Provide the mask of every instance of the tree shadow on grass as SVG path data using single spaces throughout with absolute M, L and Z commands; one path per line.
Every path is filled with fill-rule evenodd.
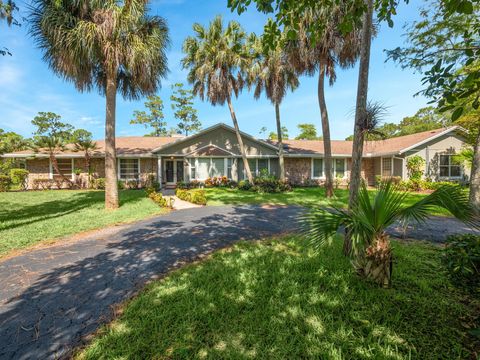
M 14 208 L 10 207 L 6 204 L 0 208 L 0 231 L 11 229 L 51 219 L 60 217 L 85 209 L 98 205 L 104 202 L 104 192 L 94 191 L 85 191 L 83 192 L 76 192 L 67 197 L 64 197 L 31 205 L 25 204 L 21 206 L 15 203 Z M 126 193 L 120 192 L 120 204 L 122 205 L 142 200 L 141 197 L 131 195 Z M 49 191 L 53 198 L 55 198 L 55 191 Z
M 412 357 L 417 358 L 458 358 L 462 354 L 455 337 L 456 332 L 443 316 L 448 307 L 434 303 L 437 299 L 425 296 L 424 282 L 416 280 L 409 275 L 399 280 L 402 288 L 386 290 L 362 282 L 353 274 L 348 260 L 342 257 L 338 246 L 326 250 L 320 258 L 310 255 L 296 243 L 273 242 L 252 247 L 247 243 L 226 254 L 217 254 L 209 261 L 191 266 L 150 287 L 129 305 L 123 316 L 98 338 L 86 354 L 86 358 L 133 358 L 137 356 L 144 358 L 226 358 L 265 358 L 276 359 L 299 358 L 356 358 L 395 359 Z M 405 298 L 419 292 L 424 297 Z M 454 312 L 447 320 L 456 320 Z M 438 315 L 438 319 L 427 318 L 433 314 Z M 406 259 L 408 267 L 414 265 Z
M 398 289 L 386 290 L 376 288 L 360 281 L 354 276 L 347 260 L 340 255 L 340 245 L 330 248 L 320 257 L 310 255 L 300 243 L 273 242 L 252 247 L 246 244 L 225 254 L 215 254 L 212 261 L 203 262 L 176 273 L 160 285 L 154 285 L 127 309 L 122 321 L 113 327 L 90 354 L 92 358 L 188 358 L 197 357 L 220 358 L 343 358 L 398 358 L 409 353 L 430 356 L 441 354 L 448 358 L 456 357 L 455 329 L 446 327 L 445 320 L 456 320 L 462 310 L 445 304 L 444 297 L 448 293 L 438 280 L 431 282 L 425 274 L 435 273 L 438 269 L 416 264 L 415 256 L 404 257 L 407 263 L 399 269 Z M 5 289 L 0 300 L 0 357 L 21 359 L 62 357 L 68 355 L 73 347 L 81 344 L 83 338 L 113 318 L 113 306 L 131 296 L 147 282 L 184 263 L 241 239 L 254 240 L 293 229 L 300 209 L 291 207 L 272 210 L 251 206 L 234 208 L 205 208 L 176 212 L 154 220 L 145 220 L 120 233 L 113 239 L 95 238 L 55 250 L 42 250 L 0 264 L 0 288 Z M 22 266 L 42 274 L 30 285 L 25 285 L 18 273 Z M 431 342 L 414 337 L 423 333 Z M 11 287 L 17 283 L 19 294 Z
M 299 210 L 294 208 L 280 209 L 281 213 L 275 211 L 249 207 L 220 209 L 204 208 L 172 213 L 160 218 L 141 221 L 121 232 L 111 239 L 91 237 L 85 240 L 54 248 L 36 250 L 0 263 L 0 286 L 3 290 L 0 295 L 0 357 L 22 359 L 59 357 L 67 355 L 73 346 L 79 345 L 83 337 L 91 333 L 112 317 L 112 306 L 131 296 L 149 280 L 185 262 L 190 261 L 217 248 L 227 246 L 240 239 L 257 239 L 261 234 L 272 235 L 292 228 Z

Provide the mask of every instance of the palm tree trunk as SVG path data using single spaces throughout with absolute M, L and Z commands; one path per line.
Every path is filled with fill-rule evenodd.
M 276 124 L 277 128 L 278 145 L 279 167 L 279 172 L 280 172 L 279 176 L 280 180 L 284 181 L 285 179 L 285 168 L 284 164 L 283 143 L 281 124 L 280 115 L 280 110 L 279 103 L 275 103 Z
M 239 145 L 242 158 L 247 177 L 250 183 L 253 183 L 253 178 L 248 161 L 242 137 L 241 136 L 235 112 L 234 111 L 230 95 L 227 96 L 227 101 L 228 105 L 231 115 L 232 121 L 234 125 L 235 131 Z
M 326 197 L 329 198 L 334 195 L 333 188 L 332 159 L 331 142 L 328 115 L 324 92 L 325 92 L 324 84 L 325 76 L 325 68 L 324 63 L 321 59 L 320 64 L 320 68 L 318 82 L 318 100 L 320 109 L 321 117 L 324 148 L 325 176 L 325 187 Z
M 105 205 L 106 209 L 115 209 L 119 207 L 117 177 L 116 155 L 115 136 L 115 122 L 116 100 L 117 85 L 115 72 L 112 71 L 107 77 L 106 92 L 106 111 L 105 142 Z
M 470 203 L 478 215 L 480 215 L 480 130 L 477 135 L 475 144 L 474 145 L 474 151 L 472 165 L 471 169 L 470 186 L 470 193 L 469 197 Z
M 372 35 L 373 0 L 366 0 L 367 10 L 364 15 L 362 27 L 362 44 L 360 54 L 359 76 L 358 80 L 355 119 L 353 144 L 352 151 L 352 164 L 350 176 L 349 195 L 349 209 L 351 210 L 356 204 L 361 181 L 361 167 L 364 139 L 364 134 L 363 130 L 365 121 L 368 92 L 368 79 L 369 73 L 370 51 Z M 345 237 L 344 248 L 344 254 L 350 254 L 351 250 L 351 236 L 347 233 Z

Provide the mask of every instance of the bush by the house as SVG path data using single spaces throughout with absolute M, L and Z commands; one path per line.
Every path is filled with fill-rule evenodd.
M 55 185 L 55 184 L 54 180 L 48 179 L 43 179 L 37 178 L 39 179 L 33 179 L 32 184 L 33 189 L 36 190 L 48 190 L 52 189 Z
M 12 184 L 15 185 L 20 186 L 22 190 L 26 190 L 26 184 L 29 172 L 25 169 L 18 168 L 14 168 L 10 170 L 10 176 Z
M 149 198 L 156 204 L 161 207 L 165 207 L 172 208 L 173 206 L 173 199 L 171 198 L 168 199 L 163 196 L 161 192 L 159 192 L 148 190 L 150 191 L 146 191 Z
M 207 201 L 205 191 L 202 189 L 181 189 L 177 188 L 175 193 L 178 198 L 185 201 L 200 205 L 206 205 Z
M 221 176 L 217 177 L 210 177 L 205 180 L 205 187 L 226 187 L 230 185 L 230 180 L 225 176 Z
M 194 189 L 201 188 L 205 187 L 205 183 L 197 180 L 193 180 L 189 182 L 183 181 L 181 181 L 177 182 L 176 187 L 176 188 L 181 189 Z
M 413 156 L 407 157 L 406 161 L 406 165 L 408 176 L 410 180 L 416 180 L 418 181 L 422 179 L 423 173 L 423 169 L 425 164 L 425 160 L 420 156 L 419 155 L 415 155 Z
M 452 235 L 448 237 L 444 251 L 443 261 L 450 277 L 455 285 L 465 288 L 476 293 L 480 293 L 480 236 L 469 234 L 465 234 L 461 235 Z
M 433 192 L 442 186 L 447 185 L 459 185 L 459 182 L 439 181 L 432 181 L 427 179 L 425 180 L 403 180 L 398 183 L 398 189 L 402 191 L 424 191 L 428 190 Z
M 238 184 L 238 189 L 241 190 L 247 191 L 251 189 L 252 188 L 252 184 L 248 181 L 250 180 L 241 180 Z
M 5 192 L 9 191 L 11 184 L 12 184 L 10 176 L 2 174 L 0 174 L 0 192 Z

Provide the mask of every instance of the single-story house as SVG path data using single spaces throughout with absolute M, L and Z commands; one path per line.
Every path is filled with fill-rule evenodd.
M 143 181 L 154 176 L 163 186 L 174 186 L 178 181 L 204 180 L 209 177 L 222 176 L 237 181 L 245 178 L 244 167 L 234 129 L 226 124 L 217 124 L 188 137 L 118 137 L 116 140 L 119 180 L 132 180 Z M 465 143 L 464 130 L 457 126 L 445 128 L 379 141 L 369 141 L 365 143 L 362 166 L 362 176 L 372 186 L 375 182 L 375 176 L 407 178 L 406 158 L 413 155 L 419 155 L 426 160 L 425 175 L 434 180 L 461 180 L 467 177 L 462 166 L 452 159 L 452 155 L 459 152 Z M 321 182 L 324 178 L 324 149 L 323 141 L 315 140 L 284 140 L 285 169 L 286 176 L 291 183 L 298 184 Z M 270 174 L 278 174 L 278 150 L 275 142 L 258 139 L 246 133 L 242 133 L 251 170 L 257 175 L 265 168 Z M 46 152 L 20 151 L 15 153 L 3 154 L 3 158 L 14 158 L 29 171 L 29 188 L 33 187 L 34 179 L 52 179 L 58 178 Z M 334 177 L 346 181 L 349 177 L 351 163 L 352 141 L 332 140 L 332 148 Z M 86 177 L 84 154 L 74 151 L 70 145 L 66 150 L 56 155 L 59 166 L 63 174 L 73 179 L 74 175 Z M 95 177 L 104 177 L 104 140 L 99 140 L 95 151 L 91 155 L 91 168 Z

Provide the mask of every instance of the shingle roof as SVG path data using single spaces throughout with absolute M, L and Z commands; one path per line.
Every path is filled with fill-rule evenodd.
M 373 141 L 367 141 L 364 146 L 364 155 L 369 156 L 376 156 L 399 153 L 403 150 L 441 134 L 458 128 L 459 127 L 450 127 L 427 131 L 405 136 L 398 137 L 385 140 Z M 131 137 L 118 137 L 116 140 L 117 153 L 119 156 L 126 155 L 150 155 L 153 150 L 170 143 L 181 140 L 181 138 L 173 137 L 151 137 L 133 136 Z M 285 152 L 290 155 L 315 155 L 324 153 L 324 145 L 323 141 L 315 140 L 284 140 Z M 340 156 L 349 156 L 352 152 L 352 141 L 332 140 L 332 154 Z M 96 141 L 98 149 L 91 155 L 96 156 L 103 156 L 105 149 L 105 140 Z M 82 156 L 81 153 L 73 151 L 73 146 L 71 145 L 61 154 L 65 156 L 72 155 Z M 25 150 L 14 153 L 18 155 L 33 155 L 32 150 Z M 276 145 L 276 142 L 270 141 L 269 143 Z M 36 154 L 47 154 L 40 152 Z
M 117 137 L 116 140 L 117 155 L 145 155 L 150 153 L 154 149 L 172 142 L 177 141 L 182 138 L 169 137 L 130 136 L 132 137 Z M 105 152 L 105 140 L 96 140 L 97 148 L 92 154 L 94 156 L 102 156 Z M 66 150 L 62 152 L 62 155 L 82 155 L 82 154 L 73 150 L 74 149 L 73 145 L 68 145 Z M 32 154 L 32 150 L 25 150 L 14 153 L 17 154 L 21 154 L 25 155 Z M 43 151 L 40 151 L 35 154 L 47 154 Z
M 366 141 L 364 147 L 364 155 L 383 155 L 397 153 L 409 147 L 419 143 L 456 127 L 450 128 L 442 128 L 399 137 L 376 141 Z M 295 155 L 306 154 L 324 154 L 324 142 L 319 140 L 286 140 L 284 141 L 286 153 Z M 350 155 L 352 152 L 353 141 L 346 141 L 332 140 L 332 155 Z

